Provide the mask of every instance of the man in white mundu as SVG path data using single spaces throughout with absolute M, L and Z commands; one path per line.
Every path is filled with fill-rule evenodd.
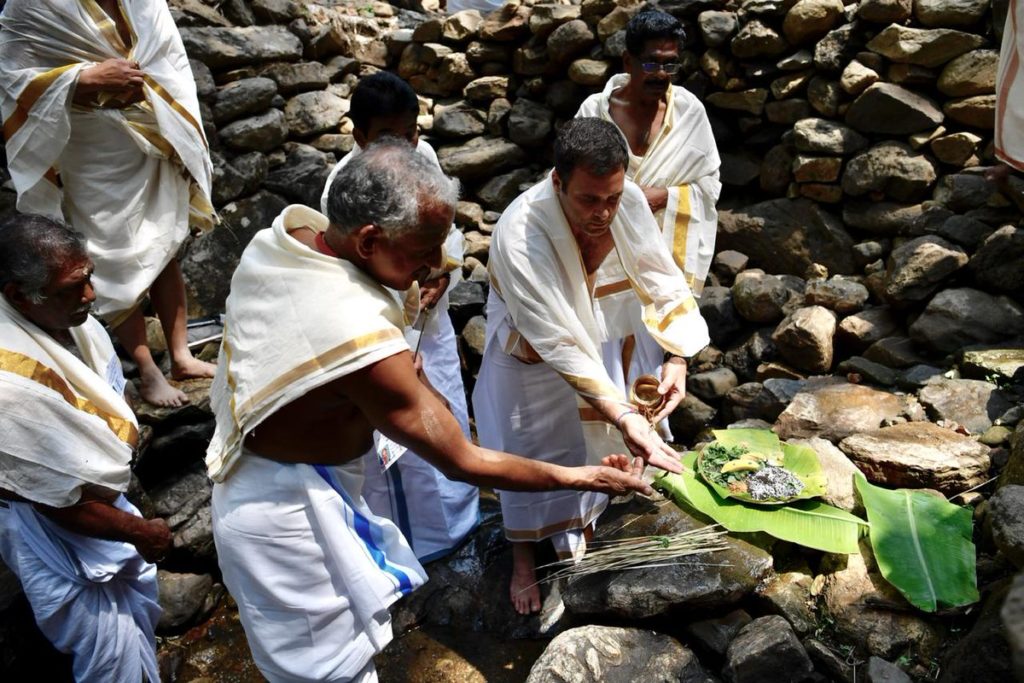
M 1003 32 L 996 83 L 996 108 L 994 146 L 997 157 L 1009 166 L 1020 172 L 1024 172 L 1024 3 L 1019 0 L 1010 0 Z
M 131 455 L 138 437 L 136 421 L 122 394 L 124 383 L 120 363 L 101 324 L 88 315 L 94 296 L 90 280 L 92 265 L 77 234 L 45 217 L 16 214 L 0 226 L 0 423 L 0 557 L 19 578 L 40 629 L 59 651 L 72 654 L 75 680 L 132 683 L 158 680 L 154 630 L 160 614 L 155 562 L 169 550 L 172 536 L 163 520 L 144 520 L 123 495 L 129 484 Z
M 626 25 L 626 50 L 623 54 L 624 73 L 611 77 L 603 91 L 586 98 L 576 116 L 596 116 L 616 124 L 629 148 L 628 178 L 640 187 L 661 227 L 662 235 L 694 296 L 700 297 L 713 258 L 717 227 L 716 205 L 721 189 L 719 178 L 720 159 L 706 112 L 698 98 L 684 88 L 672 84 L 672 78 L 679 70 L 679 48 L 685 34 L 679 20 L 663 11 L 645 10 L 635 15 Z M 662 361 L 661 347 L 639 328 L 631 338 L 609 341 L 604 353 L 610 373 L 622 372 L 630 382 L 638 375 L 651 373 Z
M 152 0 L 8 0 L 0 17 L 0 99 L 7 157 L 20 211 L 65 219 L 86 237 L 89 254 L 96 266 L 97 298 L 95 312 L 109 323 L 140 369 L 142 398 L 157 405 L 176 406 L 188 401 L 184 393 L 168 384 L 147 347 L 141 302 L 148 293 L 165 332 L 172 361 L 171 375 L 177 379 L 213 375 L 213 367 L 194 358 L 188 350 L 184 284 L 175 254 L 193 226 L 210 229 L 215 219 L 210 201 L 212 168 L 201 122 L 195 86 L 181 40 L 165 3 Z
M 372 512 L 396 522 L 421 563 L 436 559 L 451 551 L 477 526 L 479 518 L 479 496 L 476 486 L 452 480 L 413 452 L 406 452 L 384 470 L 376 452 L 386 447 L 375 433 L 376 447 L 364 456 L 366 466 L 363 496 Z M 406 342 L 421 354 L 424 374 L 444 398 L 467 438 L 470 434 L 467 406 L 455 333 L 448 311 L 448 290 L 460 280 L 464 242 L 463 234 L 453 224 L 445 241 L 443 263 L 419 284 L 418 292 L 395 293 L 404 303 L 411 297 L 418 297 L 419 301 L 412 301 L 409 324 L 405 330 Z M 354 149 L 335 165 L 328 177 L 321 199 L 321 212 L 327 214 L 331 184 L 343 167 L 367 146 L 386 135 L 406 139 L 423 156 L 440 168 L 434 149 L 419 137 L 417 123 L 420 102 L 410 84 L 390 72 L 381 71 L 360 80 L 353 92 L 348 115 L 353 122 Z
M 662 367 L 659 391 L 668 400 L 652 420 L 661 421 L 677 406 L 685 392 L 685 358 L 708 345 L 708 330 L 684 277 L 662 240 L 655 220 L 639 187 L 625 178 L 628 151 L 613 124 L 597 118 L 579 118 L 566 123 L 555 141 L 555 168 L 549 177 L 520 196 L 506 209 L 494 232 L 488 267 L 492 284 L 487 306 L 487 343 L 472 401 L 481 445 L 524 453 L 540 461 L 576 466 L 624 448 L 654 464 L 679 471 L 674 452 L 627 401 L 623 374 L 609 375 L 602 356 L 602 342 L 625 338 L 631 330 L 642 326 L 669 356 Z M 511 598 L 521 614 L 539 610 L 540 604 L 534 569 L 534 542 L 550 537 L 561 555 L 575 554 L 585 549 L 585 536 L 608 501 L 604 495 L 559 492 L 530 494 L 502 491 L 500 495 L 507 538 L 515 543 Z M 611 286 L 617 296 L 601 296 Z
M 225 335 L 211 397 L 217 427 L 206 457 L 214 487 L 212 501 L 213 531 L 225 584 L 234 596 L 256 664 L 270 681 L 376 681 L 372 657 L 392 639 L 388 606 L 424 582 L 424 572 L 395 524 L 370 512 L 361 497 L 363 458 L 375 430 L 417 453 L 448 476 L 490 486 L 531 490 L 571 488 L 609 492 L 650 489 L 631 473 L 625 455 L 607 457 L 606 466 L 574 468 L 558 467 L 472 446 L 449 411 L 417 374 L 404 333 L 404 313 L 388 289 L 405 291 L 439 265 L 458 197 L 458 184 L 403 141 L 387 139 L 367 147 L 339 172 L 330 190 L 327 217 L 305 206 L 290 206 L 249 244 L 233 277 L 225 317 Z

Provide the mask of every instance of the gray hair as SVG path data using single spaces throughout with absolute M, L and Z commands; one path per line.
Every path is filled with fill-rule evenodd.
M 327 209 L 330 223 L 346 235 L 365 224 L 373 224 L 381 228 L 390 238 L 418 229 L 421 203 L 434 202 L 453 208 L 457 204 L 459 195 L 459 181 L 447 176 L 433 162 L 417 152 L 407 141 L 389 136 L 379 139 L 353 158 L 339 172 L 330 188 Z
M 0 290 L 12 283 L 35 304 L 42 303 L 45 299 L 42 292 L 58 269 L 73 257 L 87 256 L 84 242 L 81 236 L 65 225 L 42 215 L 14 213 L 0 223 Z

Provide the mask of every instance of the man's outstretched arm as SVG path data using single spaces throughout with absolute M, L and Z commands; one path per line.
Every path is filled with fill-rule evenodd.
M 650 494 L 651 489 L 637 477 L 627 473 L 629 459 L 624 456 L 605 458 L 606 466 L 564 467 L 477 447 L 465 438 L 456 420 L 417 378 L 410 352 L 401 352 L 331 383 L 358 407 L 376 429 L 392 439 L 410 448 L 451 478 L 509 490 L 547 490 L 563 488 L 599 491 L 615 495 L 632 490 Z

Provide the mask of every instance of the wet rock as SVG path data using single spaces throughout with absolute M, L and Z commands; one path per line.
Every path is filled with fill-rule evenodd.
M 773 273 L 782 274 L 803 275 L 813 263 L 823 264 L 833 274 L 852 274 L 857 269 L 852 254 L 853 241 L 839 220 L 808 200 L 777 199 L 748 206 L 742 209 L 727 209 L 719 212 L 718 248 L 739 250 L 748 255 L 753 263 L 770 267 Z
M 980 285 L 994 290 L 1006 292 L 1024 291 L 1024 268 L 1020 267 L 1024 260 L 1024 230 L 1011 225 L 1007 225 L 1000 228 L 987 237 L 970 260 L 970 267 Z
M 642 629 L 589 625 L 568 630 L 556 636 L 533 666 L 526 683 L 562 683 L 566 681 L 576 681 L 580 683 L 606 681 L 612 678 L 624 680 L 674 680 L 701 683 L 712 681 L 694 654 L 671 637 Z
M 463 180 L 472 180 L 493 175 L 510 168 L 523 165 L 526 161 L 526 154 L 520 146 L 514 143 L 500 138 L 486 137 L 478 137 L 472 139 L 463 145 L 442 147 L 438 152 L 439 161 L 444 171 Z
M 810 372 L 825 372 L 831 367 L 833 359 L 833 341 L 837 320 L 835 313 L 821 306 L 809 306 L 797 310 L 785 318 L 776 329 L 772 337 L 779 354 L 795 367 Z
M 722 367 L 710 371 L 692 374 L 687 377 L 687 390 L 706 401 L 717 401 L 738 385 L 738 380 L 732 370 Z
M 932 68 L 944 64 L 952 59 L 981 46 L 985 42 L 981 36 L 949 29 L 921 29 L 893 24 L 879 32 L 867 45 L 868 49 L 880 54 L 894 62 L 912 64 Z
M 845 123 L 859 131 L 891 135 L 907 135 L 933 128 L 943 122 L 944 115 L 934 101 L 900 86 L 889 83 L 875 83 L 867 88 L 850 106 L 845 117 Z
M 279 196 L 262 190 L 253 196 L 225 206 L 219 210 L 222 221 L 220 225 L 189 243 L 181 266 L 185 279 L 191 317 L 215 314 L 224 311 L 224 304 L 229 292 L 231 276 L 237 265 L 242 252 L 257 231 L 269 227 L 276 216 L 287 206 L 288 202 Z
M 790 293 L 780 278 L 754 270 L 748 270 L 738 275 L 732 289 L 733 304 L 744 319 L 758 323 L 771 323 L 780 320 L 783 316 L 782 308 L 790 297 Z
M 918 395 L 921 402 L 927 409 L 930 417 L 935 421 L 943 420 L 956 422 L 974 434 L 980 434 L 986 430 L 1007 410 L 1014 405 L 1007 396 L 994 384 L 985 381 L 969 379 L 944 379 L 924 386 Z
M 839 443 L 840 447 L 871 481 L 890 487 L 934 488 L 948 495 L 961 492 L 986 480 L 990 464 L 989 448 L 969 438 L 927 422 L 911 422 L 848 436 Z
M 924 236 L 909 241 L 893 250 L 890 256 L 885 276 L 885 293 L 888 300 L 893 303 L 903 303 L 924 300 L 949 276 L 967 264 L 969 257 L 961 248 L 939 237 L 933 236 Z
M 909 328 L 911 338 L 923 346 L 939 353 L 949 353 L 968 345 L 980 343 L 992 343 L 1024 334 L 1024 308 L 1007 297 L 999 297 L 971 288 L 946 289 L 934 296 L 918 319 Z
M 888 610 L 882 607 L 868 607 L 866 601 L 874 600 L 901 605 L 906 604 L 905 598 L 878 573 L 869 544 L 865 541 L 861 541 L 861 554 L 826 556 L 822 569 L 825 579 L 822 594 L 826 608 L 835 621 L 835 625 L 840 634 L 873 655 L 885 658 L 894 658 L 911 648 L 922 657 L 936 652 L 940 640 L 940 629 L 909 608 L 905 611 Z
M 160 632 L 172 631 L 193 622 L 202 616 L 203 609 L 207 602 L 208 595 L 213 587 L 213 581 L 211 576 L 204 574 L 174 573 L 161 569 L 157 573 L 159 592 L 159 600 L 162 611 L 157 627 Z
M 227 146 L 244 151 L 251 151 L 268 152 L 279 146 L 287 139 L 288 129 L 284 113 L 276 109 L 270 109 L 262 114 L 255 116 L 235 121 L 219 129 L 218 134 L 220 138 Z
M 989 7 L 989 3 L 984 0 L 914 0 L 914 15 L 924 26 L 935 27 L 962 26 L 967 27 L 975 24 L 982 19 Z
M 698 555 L 681 558 L 678 564 L 582 577 L 567 585 L 563 598 L 567 609 L 575 615 L 600 615 L 634 619 L 649 617 L 681 609 L 719 608 L 734 604 L 753 589 L 771 567 L 771 555 L 745 542 L 732 538 L 726 538 L 727 549 L 706 557 Z M 607 528 L 618 529 L 607 538 L 670 534 L 704 526 L 672 504 L 656 506 L 648 502 L 633 501 L 611 519 L 602 522 Z M 630 524 L 623 532 L 622 525 L 626 523 Z
M 937 86 L 940 92 L 950 97 L 960 97 L 989 94 L 995 92 L 996 78 L 996 71 L 998 64 L 998 50 L 984 49 L 966 53 L 950 61 L 943 69 L 938 79 Z
M 857 16 L 866 21 L 885 24 L 894 23 L 901 23 L 910 17 L 912 13 L 913 4 L 912 0 L 864 0 L 857 9 Z
M 271 106 L 271 102 L 278 91 L 277 85 L 271 79 L 258 77 L 239 80 L 226 85 L 218 90 L 212 108 L 214 120 L 217 124 L 222 124 L 248 114 L 265 111 Z
M 699 309 L 708 326 L 711 340 L 716 346 L 726 346 L 743 328 L 743 322 L 733 304 L 731 289 L 725 287 L 711 286 L 705 288 L 698 302 Z
M 813 670 L 813 665 L 789 624 L 784 618 L 772 615 L 756 619 L 742 629 L 728 647 L 723 675 L 735 683 L 790 683 L 806 679 Z
M 859 154 L 848 162 L 842 180 L 842 186 L 845 193 L 855 196 L 881 192 L 898 201 L 913 201 L 921 198 L 935 182 L 937 176 L 934 164 L 928 157 L 916 153 L 907 145 L 897 142 L 882 142 Z
M 1016 485 L 1007 485 L 1000 488 L 989 500 L 993 539 L 999 551 L 1019 569 L 1024 568 L 1024 486 Z
M 486 117 L 484 113 L 465 102 L 458 102 L 450 106 L 435 106 L 433 132 L 442 137 L 458 138 L 482 135 L 486 129 Z
M 912 408 L 907 397 L 856 384 L 851 384 L 839 378 L 822 378 L 809 381 L 779 416 L 773 430 L 783 439 L 820 437 L 835 442 L 851 435 L 876 429 L 885 423 L 903 415 Z
M 209 27 L 181 28 L 179 32 L 189 57 L 200 61 L 213 69 L 222 69 L 262 62 L 297 60 L 302 56 L 302 45 L 299 39 L 284 26 L 263 26 L 235 28 Z
M 788 438 L 787 443 L 810 447 L 816 453 L 827 482 L 826 493 L 822 498 L 826 503 L 855 514 L 861 514 L 862 508 L 855 487 L 855 478 L 859 473 L 859 469 L 846 455 L 829 440 L 818 437 L 809 438 Z
M 206 562 L 215 561 L 215 554 L 210 507 L 212 484 L 202 463 L 197 463 L 175 480 L 152 490 L 150 494 L 157 516 L 164 518 L 173 533 L 172 557 L 183 557 Z
M 513 104 L 508 121 L 509 136 L 514 143 L 524 146 L 535 146 L 541 144 L 551 132 L 554 118 L 553 112 L 544 105 L 525 98 L 518 98 Z
M 687 633 L 708 650 L 718 655 L 724 655 L 730 643 L 741 629 L 752 621 L 750 615 L 742 609 L 737 609 L 721 617 L 700 620 L 687 624 L 686 629 Z

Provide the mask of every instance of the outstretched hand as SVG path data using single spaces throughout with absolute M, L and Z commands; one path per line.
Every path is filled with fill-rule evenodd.
M 605 493 L 612 496 L 625 494 L 630 491 L 635 491 L 650 496 L 654 491 L 634 473 L 628 455 L 611 455 L 604 458 L 601 466 L 586 466 L 580 468 L 583 479 L 582 485 L 578 488 Z

